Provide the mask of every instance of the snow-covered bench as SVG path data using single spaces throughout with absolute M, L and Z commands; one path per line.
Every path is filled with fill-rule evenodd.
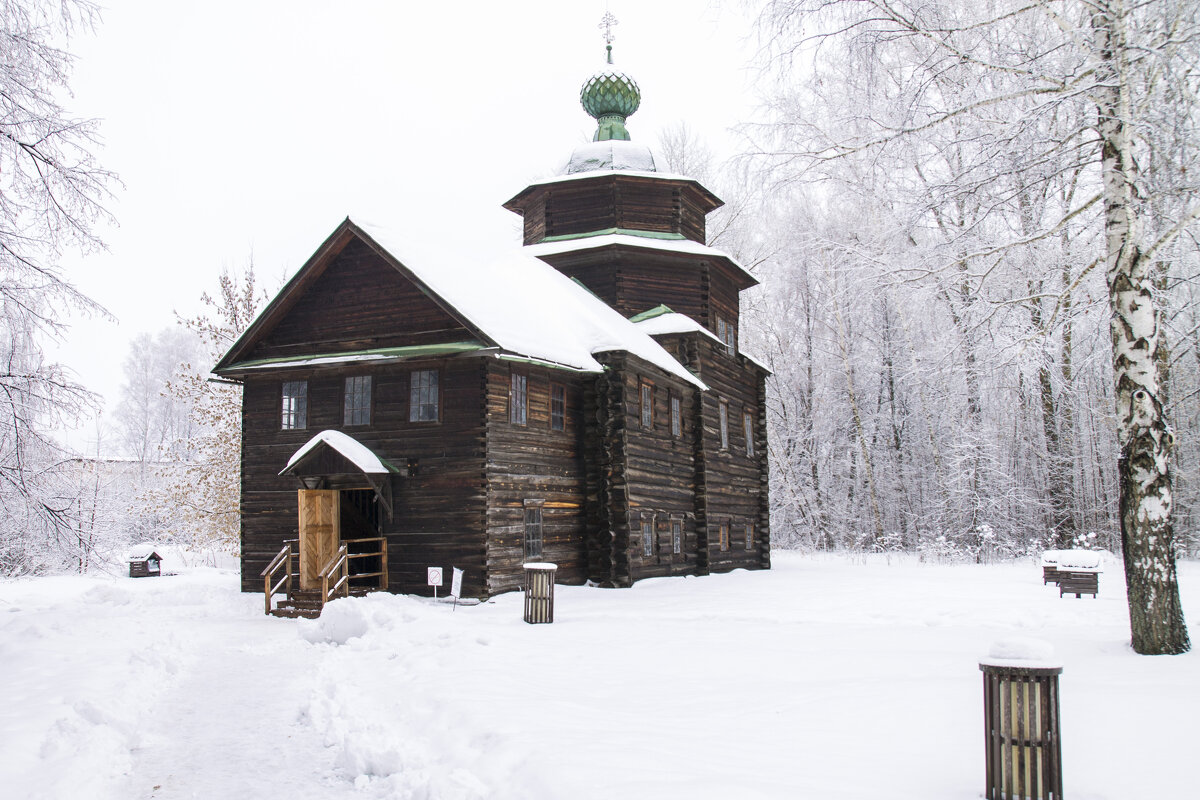
M 1058 585 L 1060 590 L 1060 597 L 1072 593 L 1079 599 L 1084 593 L 1089 593 L 1095 598 L 1098 593 L 1098 575 L 1102 570 L 1100 554 L 1094 551 L 1071 550 L 1060 551 L 1057 562 Z

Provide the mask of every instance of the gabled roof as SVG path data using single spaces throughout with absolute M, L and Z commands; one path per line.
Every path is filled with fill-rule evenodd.
M 348 435 L 337 430 L 324 430 L 312 438 L 291 457 L 280 475 L 288 474 L 303 458 L 318 447 L 324 445 L 340 454 L 364 474 L 373 475 L 400 474 L 400 470 L 378 456 L 367 447 Z
M 449 248 L 425 251 L 391 230 L 346 219 L 280 292 L 214 368 L 213 372 L 235 374 L 249 367 L 263 368 L 271 365 L 245 361 L 256 343 L 266 335 L 352 238 L 359 238 L 467 329 L 496 356 L 536 361 L 583 372 L 600 372 L 604 368 L 592 355 L 608 351 L 625 351 L 702 389 L 708 388 L 655 341 L 590 292 L 522 248 L 513 251 L 494 262 L 482 264 L 462 257 Z M 361 359 L 362 353 L 309 353 L 327 363 Z M 303 359 L 288 359 L 287 366 Z

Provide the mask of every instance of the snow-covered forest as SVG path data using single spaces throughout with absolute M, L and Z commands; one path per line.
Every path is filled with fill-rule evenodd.
M 1185 1 L 1062 0 L 1038 5 L 775 0 L 753 4 L 763 111 L 738 130 L 739 153 L 718 160 L 686 125 L 656 133 L 665 164 L 706 182 L 728 202 L 709 223 L 710 240 L 752 268 L 762 282 L 744 309 L 740 345 L 770 366 L 772 542 L 777 549 L 907 552 L 932 561 L 986 562 L 1027 556 L 1047 547 L 1079 546 L 1122 552 L 1121 493 L 1131 491 L 1127 530 L 1163 531 L 1179 556 L 1200 554 L 1200 307 L 1197 286 L 1196 114 L 1197 8 Z M 67 307 L 105 313 L 67 281 L 57 263 L 65 249 L 103 247 L 95 232 L 119 183 L 94 157 L 97 122 L 74 119 L 61 99 L 70 79 L 69 37 L 97 24 L 96 8 L 82 0 L 8 3 L 4 35 L 12 55 L 4 68 L 2 252 L 4 352 L 0 572 L 11 577 L 119 565 L 125 546 L 148 539 L 215 554 L 237 548 L 237 386 L 210 382 L 207 370 L 266 300 L 252 270 L 226 273 L 205 298 L 205 313 L 134 340 L 124 362 L 122 391 L 86 453 L 62 447 L 54 431 L 98 406 L 97 397 L 44 355 L 44 339 L 62 335 Z

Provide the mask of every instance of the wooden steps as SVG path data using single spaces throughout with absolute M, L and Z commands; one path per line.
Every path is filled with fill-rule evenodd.
M 301 618 L 314 619 L 320 616 L 322 608 L 319 590 L 307 591 L 295 591 L 285 599 L 279 601 L 278 605 L 270 611 L 270 615 L 285 618 Z M 353 596 L 363 596 L 379 589 L 377 588 L 351 588 L 349 594 Z

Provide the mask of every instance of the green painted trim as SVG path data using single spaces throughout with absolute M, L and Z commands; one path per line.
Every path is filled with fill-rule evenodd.
M 660 304 L 660 305 L 629 318 L 630 321 L 635 323 L 658 317 L 670 313 L 675 313 L 668 306 Z
M 539 365 L 554 369 L 580 374 L 595 374 L 599 371 L 595 370 L 571 366 L 546 360 L 512 354 L 501 353 L 496 355 L 496 358 L 501 361 Z
M 648 231 L 620 228 L 605 229 L 577 234 L 568 234 L 546 237 L 541 242 L 554 242 L 590 238 L 608 235 L 625 235 L 658 240 L 686 240 L 685 236 L 677 233 Z
M 369 360 L 402 359 L 456 354 L 488 349 L 484 344 L 472 341 L 386 348 L 286 357 L 277 357 L 238 362 L 222 369 L 221 373 L 283 365 L 308 366 L 317 361 L 340 362 L 362 356 L 373 357 Z

